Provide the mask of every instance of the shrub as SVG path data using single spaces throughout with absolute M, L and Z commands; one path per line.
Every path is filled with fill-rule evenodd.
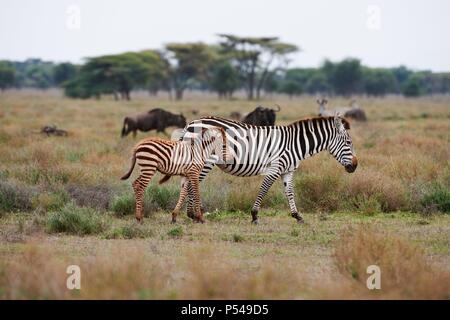
M 432 187 L 433 188 L 422 197 L 421 204 L 425 210 L 438 210 L 444 213 L 450 213 L 450 191 L 446 188 L 439 184 L 437 184 Z
M 42 193 L 32 198 L 32 203 L 34 208 L 41 208 L 47 211 L 53 211 L 61 209 L 69 200 L 68 194 L 64 191 L 56 191 L 58 192 Z
M 100 210 L 105 210 L 110 207 L 110 203 L 114 190 L 106 186 L 86 186 L 70 185 L 65 189 L 69 195 L 74 201 L 78 206 L 89 207 Z
M 32 204 L 30 200 L 35 190 L 20 184 L 13 183 L 5 180 L 0 180 L 0 212 L 7 212 L 24 210 L 24 211 L 32 209 Z
M 380 173 L 369 171 L 365 171 L 356 173 L 348 177 L 343 190 L 341 201 L 346 208 L 352 210 L 356 210 L 361 212 L 372 213 L 380 210 L 386 212 L 406 209 L 408 205 L 406 191 L 400 182 Z
M 106 229 L 106 223 L 103 217 L 96 211 L 90 208 L 81 208 L 72 203 L 69 203 L 60 210 L 50 214 L 47 219 L 46 224 L 46 231 L 49 233 L 58 233 L 62 232 L 79 235 L 98 234 Z
M 144 212 L 147 214 L 152 211 L 159 210 L 171 210 L 175 207 L 179 194 L 179 188 L 171 185 L 165 186 L 160 186 L 155 184 L 151 184 L 147 189 L 145 194 L 144 201 Z
M 328 212 L 338 210 L 342 200 L 341 196 L 342 184 L 342 178 L 337 173 L 331 172 L 330 173 L 320 174 L 316 173 L 306 174 L 301 174 L 299 179 L 295 180 L 295 191 L 297 194 L 300 210 L 309 212 L 314 211 L 326 211 Z
M 114 199 L 111 204 L 111 209 L 116 215 L 120 216 L 133 214 L 135 210 L 135 200 L 133 195 L 129 194 L 122 194 L 124 195 L 117 196 Z
M 254 202 L 257 196 L 259 190 L 259 186 L 260 182 L 255 183 L 255 179 L 250 179 L 246 178 L 246 182 L 245 180 L 240 183 L 239 186 L 233 185 L 228 189 L 228 193 L 226 195 L 226 209 L 230 211 L 242 211 L 247 212 L 251 211 Z

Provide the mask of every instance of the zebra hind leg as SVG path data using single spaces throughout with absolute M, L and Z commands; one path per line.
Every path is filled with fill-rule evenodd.
M 194 221 L 204 223 L 203 214 L 203 213 L 201 209 L 201 204 L 199 186 L 199 181 L 198 176 L 199 175 L 194 172 L 193 171 L 188 177 L 190 184 L 191 189 L 189 193 L 192 198 L 193 198 L 194 210 Z
M 303 218 L 298 212 L 295 202 L 294 194 L 293 189 L 293 172 L 289 172 L 281 176 L 282 177 L 285 194 L 288 200 L 289 205 L 291 213 L 291 216 L 297 220 L 297 223 L 301 224 L 305 223 Z
M 147 187 L 152 177 L 155 172 L 154 170 L 150 171 L 147 171 L 145 175 L 141 174 L 133 183 L 133 187 L 135 195 L 135 216 L 137 221 L 142 224 L 143 222 L 143 199 L 145 190 Z
M 266 175 L 263 180 L 261 187 L 256 200 L 254 204 L 251 212 L 252 216 L 252 223 L 254 224 L 258 224 L 258 212 L 260 208 L 261 203 L 264 197 L 267 193 L 270 188 L 273 184 L 276 179 L 278 179 L 279 175 L 280 174 L 273 174 L 269 175 Z

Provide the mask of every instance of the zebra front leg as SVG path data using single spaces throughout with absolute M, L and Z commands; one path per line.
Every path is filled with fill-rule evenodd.
M 261 203 L 264 197 L 267 193 L 270 188 L 273 184 L 275 180 L 279 178 L 280 175 L 277 173 L 273 173 L 275 174 L 266 175 L 263 180 L 261 187 L 256 200 L 254 204 L 251 212 L 252 216 L 252 223 L 254 224 L 258 224 L 258 212 L 260 208 Z
M 176 223 L 176 219 L 179 212 L 185 200 L 188 193 L 188 186 L 189 182 L 187 178 L 183 177 L 181 181 L 181 188 L 179 198 L 177 203 L 176 206 L 172 212 L 172 223 Z
M 139 223 L 143 223 L 143 199 L 145 190 L 147 187 L 151 179 L 155 172 L 154 170 L 150 171 L 146 171 L 145 174 L 141 174 L 133 183 L 133 187 L 135 195 L 135 215 L 136 219 Z
M 217 158 L 213 156 L 213 157 L 207 159 L 200 173 L 199 178 L 199 182 L 201 182 L 205 179 L 209 172 L 213 169 L 215 164 L 217 160 Z M 190 183 L 188 181 L 187 187 L 188 197 L 187 212 L 187 216 L 193 219 L 195 219 L 194 210 L 194 203 L 193 198 L 192 187 Z M 203 215 L 204 212 L 204 208 L 201 202 L 200 203 L 200 209 Z
M 291 213 L 291 216 L 295 218 L 299 224 L 305 223 L 303 217 L 299 214 L 295 203 L 295 199 L 293 189 L 293 178 L 294 172 L 289 172 L 282 175 L 282 177 L 285 194 L 288 200 L 289 205 Z

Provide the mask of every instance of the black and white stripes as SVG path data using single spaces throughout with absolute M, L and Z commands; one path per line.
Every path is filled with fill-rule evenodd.
M 276 179 L 282 178 L 291 213 L 299 222 L 303 221 L 297 210 L 294 199 L 293 186 L 293 173 L 298 167 L 301 161 L 323 150 L 328 150 L 345 168 L 349 172 L 353 172 L 357 166 L 357 160 L 355 156 L 351 139 L 346 130 L 349 126 L 347 121 L 339 117 L 321 117 L 301 120 L 286 126 L 254 126 L 226 119 L 215 117 L 206 117 L 190 122 L 185 129 L 184 137 L 189 137 L 193 133 L 197 132 L 203 128 L 219 127 L 225 130 L 231 159 L 225 163 L 216 161 L 214 157 L 208 159 L 200 175 L 201 181 L 216 164 L 221 170 L 235 176 L 246 177 L 260 175 L 265 176 L 252 210 L 253 223 L 257 223 L 257 215 L 263 198 Z M 189 190 L 189 183 L 184 183 L 177 206 L 179 211 Z M 191 205 L 187 211 L 191 210 Z
M 198 135 L 187 141 L 177 141 L 164 140 L 157 138 L 148 138 L 141 141 L 136 145 L 133 151 L 132 162 L 130 169 L 122 178 L 122 180 L 128 179 L 132 172 L 136 163 L 140 166 L 140 175 L 133 183 L 133 188 L 135 193 L 136 207 L 136 219 L 141 223 L 143 219 L 143 198 L 145 190 L 157 170 L 166 175 L 159 183 L 167 181 L 172 175 L 180 175 L 186 177 L 190 184 L 193 204 L 195 213 L 195 217 L 198 221 L 203 222 L 203 218 L 200 209 L 199 175 L 207 159 L 214 155 L 225 159 L 227 155 L 226 141 L 223 129 L 219 128 L 202 128 Z M 175 222 L 178 211 L 172 212 L 172 221 Z

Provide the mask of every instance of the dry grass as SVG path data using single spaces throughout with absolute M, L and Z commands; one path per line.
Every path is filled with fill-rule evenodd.
M 110 242 L 100 244 L 93 240 L 78 245 L 94 247 L 94 251 L 80 255 L 79 249 L 72 247 L 73 253 L 64 253 L 61 247 L 55 255 L 53 244 L 49 241 L 39 244 L 34 240 L 23 246 L 20 252 L 0 264 L 0 298 L 7 299 L 305 299 L 352 299 L 356 298 L 373 299 L 449 299 L 449 273 L 430 263 L 421 249 L 405 240 L 384 232 L 375 231 L 366 225 L 357 225 L 350 229 L 344 229 L 333 243 L 334 253 L 329 256 L 331 265 L 325 268 L 328 272 L 308 272 L 309 258 L 298 255 L 288 257 L 275 251 L 263 255 L 257 259 L 244 244 L 237 248 L 221 243 L 214 245 L 197 242 L 186 247 L 173 243 L 170 248 L 158 241 L 151 241 L 149 251 L 145 242 L 117 240 L 114 245 Z M 370 291 L 366 287 L 366 268 L 374 263 L 381 268 L 381 290 Z M 74 263 L 81 268 L 81 290 L 68 290 L 66 286 L 66 267 Z M 165 255 L 168 249 L 176 254 Z M 243 257 L 235 255 L 240 251 Z
M 342 274 L 359 282 L 365 288 L 367 276 L 366 270 L 369 265 L 376 265 L 380 267 L 382 283 L 381 297 L 385 298 L 404 299 L 450 299 L 450 289 L 448 285 L 450 281 L 450 273 L 432 267 L 427 260 L 423 249 L 407 240 L 367 226 L 363 226 L 356 229 L 347 229 L 340 238 L 335 253 L 336 265 Z
M 257 103 L 244 101 L 221 101 L 193 95 L 183 102 L 168 101 L 164 97 L 156 98 L 138 97 L 130 102 L 116 102 L 109 99 L 80 101 L 42 94 L 34 95 L 5 92 L 0 101 L 0 298 L 64 299 L 69 298 L 164 298 L 222 299 L 235 298 L 402 298 L 448 299 L 450 263 L 450 217 L 447 213 L 450 182 L 450 113 L 448 97 L 409 99 L 391 97 L 384 99 L 357 99 L 370 118 L 366 124 L 352 123 L 351 135 L 357 151 L 359 166 L 355 174 L 349 174 L 329 155 L 324 153 L 303 162 L 295 178 L 298 207 L 305 213 L 306 226 L 297 226 L 289 215 L 281 183 L 276 181 L 263 203 L 259 227 L 251 226 L 249 212 L 263 178 L 236 178 L 214 170 L 202 185 L 202 199 L 208 212 L 205 225 L 194 224 L 182 214 L 178 227 L 171 225 L 168 213 L 176 201 L 180 180 L 175 178 L 160 188 L 154 180 L 146 195 L 146 218 L 144 226 L 136 226 L 132 216 L 133 200 L 130 182 L 118 180 L 128 168 L 130 151 L 135 142 L 131 137 L 120 139 L 122 120 L 125 115 L 159 107 L 185 114 L 189 120 L 195 119 L 190 110 L 199 110 L 197 117 L 208 115 L 228 116 L 231 111 L 251 111 Z M 81 212 L 84 218 L 80 223 L 89 222 L 89 211 L 100 217 L 102 227 L 90 229 L 92 235 L 48 234 L 47 222 L 69 207 L 68 203 L 76 203 L 66 214 Z M 286 124 L 316 112 L 315 98 L 307 97 L 290 100 L 279 97 L 260 102 L 266 106 L 281 105 L 277 123 Z M 375 260 L 382 268 L 382 290 L 374 292 L 365 289 L 365 268 Z M 77 263 L 82 269 L 82 291 L 75 292 L 66 289 L 66 266 Z M 42 126 L 53 123 L 70 132 L 68 137 L 46 137 L 36 133 Z M 332 99 L 330 107 L 347 103 L 341 99 Z M 373 228 L 360 227 L 361 221 Z

